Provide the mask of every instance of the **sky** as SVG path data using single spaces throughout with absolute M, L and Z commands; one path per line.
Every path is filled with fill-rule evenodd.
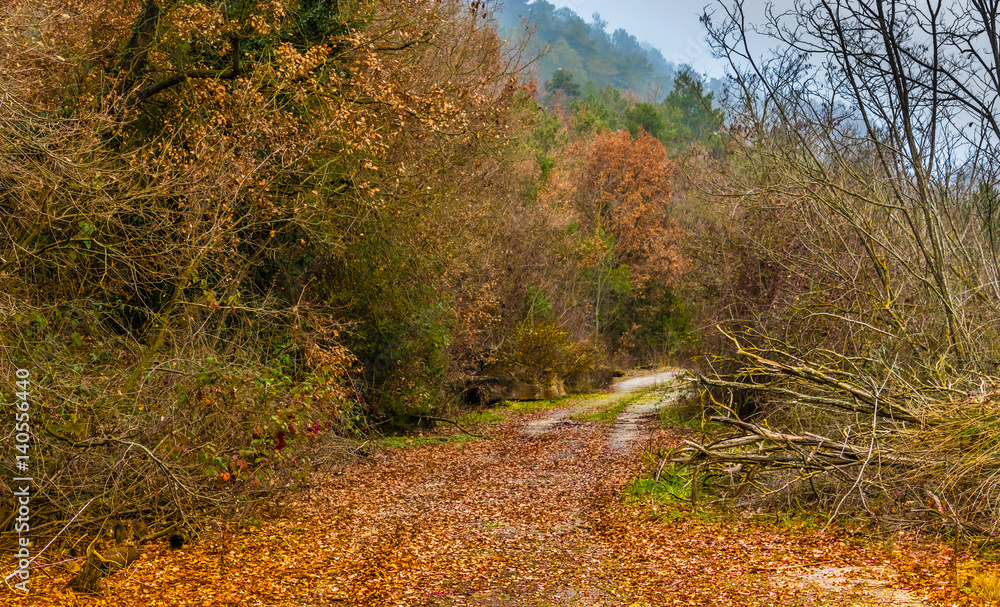
M 712 57 L 705 39 L 704 29 L 698 19 L 706 5 L 711 5 L 710 0 L 547 0 L 552 4 L 561 7 L 568 7 L 589 22 L 593 13 L 598 12 L 608 24 L 609 33 L 619 28 L 624 28 L 641 42 L 648 42 L 660 50 L 666 60 L 679 64 L 688 63 L 698 72 L 717 77 L 723 76 L 723 65 Z

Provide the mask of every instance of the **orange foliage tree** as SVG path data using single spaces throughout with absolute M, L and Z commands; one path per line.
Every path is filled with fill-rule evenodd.
M 619 288 L 608 288 L 608 320 L 618 325 L 616 329 L 621 345 L 630 349 L 640 345 L 635 341 L 637 332 L 656 330 L 645 317 L 659 315 L 670 286 L 676 279 L 685 264 L 679 250 L 681 230 L 669 216 L 672 177 L 675 167 L 667 158 L 665 149 L 660 141 L 640 130 L 635 140 L 625 131 L 599 134 L 587 150 L 586 162 L 578 182 L 577 207 L 586 230 L 591 236 L 591 250 L 599 253 L 589 259 L 596 271 L 597 289 L 595 297 L 595 331 L 600 331 L 606 274 L 612 284 L 617 271 Z M 627 279 L 626 288 L 622 288 L 621 279 Z

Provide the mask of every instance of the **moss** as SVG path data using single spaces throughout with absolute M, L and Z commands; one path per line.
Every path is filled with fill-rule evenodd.
M 422 436 L 415 437 L 411 436 L 386 436 L 379 439 L 376 443 L 381 447 L 387 449 L 397 449 L 413 447 L 418 447 L 437 444 L 462 444 L 477 440 L 476 438 L 465 434 L 456 434 L 447 436 L 430 436 L 426 437 Z

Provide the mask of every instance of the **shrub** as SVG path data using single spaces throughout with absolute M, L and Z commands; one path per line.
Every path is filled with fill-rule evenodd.
M 596 354 L 593 349 L 586 344 L 572 340 L 567 332 L 558 327 L 553 321 L 540 321 L 535 323 L 523 322 L 518 324 L 500 356 L 499 370 L 510 373 L 526 382 L 546 382 L 555 379 L 564 379 L 589 373 L 595 365 Z

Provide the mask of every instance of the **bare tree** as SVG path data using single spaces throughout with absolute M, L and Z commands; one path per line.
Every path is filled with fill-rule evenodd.
M 996 255 L 994 186 L 1000 141 L 994 110 L 1000 97 L 1000 41 L 995 28 L 997 5 L 983 2 L 807 0 L 782 13 L 770 8 L 753 24 L 743 1 L 726 3 L 702 16 L 716 54 L 728 61 L 731 83 L 730 109 L 737 154 L 731 178 L 716 192 L 735 202 L 741 213 L 771 214 L 775 221 L 745 228 L 745 242 L 774 268 L 768 309 L 731 319 L 723 329 L 734 345 L 738 384 L 766 394 L 773 407 L 810 408 L 831 414 L 798 416 L 803 428 L 822 420 L 845 438 L 820 440 L 810 450 L 793 446 L 797 441 L 752 430 L 746 434 L 774 445 L 809 477 L 826 444 L 841 443 L 854 460 L 820 466 L 841 476 L 854 465 L 858 477 L 842 487 L 860 494 L 885 485 L 879 464 L 907 467 L 923 486 L 945 487 L 971 517 L 971 496 L 984 492 L 987 478 L 965 471 L 959 480 L 950 464 L 963 459 L 950 433 L 958 422 L 988 404 L 1000 335 L 995 326 L 1000 300 Z M 720 447 L 691 446 L 693 461 L 732 462 L 731 443 Z M 732 380 L 705 377 L 704 383 L 733 389 Z M 759 57 L 753 49 L 758 44 L 774 49 Z

